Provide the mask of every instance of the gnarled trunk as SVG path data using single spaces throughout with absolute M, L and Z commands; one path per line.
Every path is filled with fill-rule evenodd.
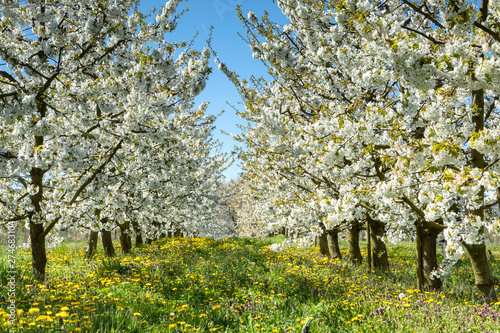
M 135 247 L 141 247 L 143 246 L 143 242 L 142 233 L 140 229 L 139 225 L 137 221 L 133 221 L 132 224 L 133 230 L 134 228 L 135 238 Z
M 332 256 L 330 254 L 328 243 L 328 235 L 326 232 L 326 230 L 323 230 L 323 232 L 319 237 L 319 242 L 320 254 L 321 254 L 328 257 Z
M 35 279 L 41 281 L 45 279 L 47 259 L 45 239 L 47 232 L 45 229 L 43 224 L 39 224 L 33 223 L 30 219 L 30 237 L 32 257 L 33 274 Z M 31 202 L 34 207 L 35 212 L 41 214 L 42 210 L 41 206 L 43 195 L 43 176 L 45 172 L 39 168 L 33 167 L 30 172 L 32 183 L 37 186 L 38 190 L 36 194 L 30 196 Z M 35 136 L 35 143 L 36 147 L 43 145 L 43 137 Z M 42 106 L 41 113 L 41 117 L 43 118 L 45 114 L 46 108 Z
M 97 248 L 98 236 L 98 232 L 96 231 L 91 231 L 89 235 L 89 239 L 88 246 L 86 250 L 86 255 L 85 255 L 87 259 L 91 259 L 95 253 Z
M 30 236 L 31 248 L 32 260 L 33 274 L 35 279 L 42 282 L 45 278 L 47 258 L 45 240 L 45 236 L 42 236 L 44 229 L 43 224 L 37 224 L 30 222 Z
M 431 277 L 431 273 L 438 268 L 437 257 L 437 238 L 440 231 L 431 227 L 422 229 L 421 239 L 422 253 L 423 286 L 427 289 L 434 289 L 436 290 L 441 289 L 442 285 L 441 279 L 436 277 Z
M 486 248 L 484 241 L 480 244 L 464 244 L 469 254 L 475 279 L 475 284 L 479 289 L 486 303 L 496 302 L 497 298 L 494 286 L 494 281 L 488 263 L 486 253 Z M 472 105 L 476 110 L 472 116 L 472 121 L 475 125 L 475 131 L 478 133 L 484 129 L 485 119 L 484 89 L 472 90 Z M 471 149 L 471 167 L 480 170 L 484 170 L 486 166 L 484 155 L 479 151 L 475 149 Z M 481 12 L 484 14 L 478 19 L 485 22 L 488 11 L 488 0 L 481 3 Z M 479 219 L 484 221 L 484 206 L 482 206 L 472 212 Z M 478 195 L 482 205 L 485 201 L 485 188 L 482 186 Z M 479 234 L 484 236 L 484 227 L 480 227 Z
M 349 255 L 350 261 L 354 263 L 359 264 L 361 263 L 363 258 L 362 257 L 359 245 L 359 233 L 360 229 L 358 223 L 353 223 L 349 229 L 348 230 L 348 245 Z
M 330 248 L 331 258 L 335 259 L 338 258 L 338 259 L 342 259 L 342 255 L 339 247 L 338 236 L 338 231 L 334 230 L 327 230 Z
M 473 271 L 475 279 L 475 284 L 480 291 L 483 298 L 486 303 L 492 303 L 497 301 L 497 298 L 494 286 L 494 280 L 491 273 L 488 262 L 487 257 L 486 251 L 486 247 L 484 243 L 480 244 L 464 244 L 465 247 L 470 257 Z
M 111 231 L 108 231 L 104 229 L 101 232 L 101 238 L 103 246 L 103 248 L 105 256 L 110 257 L 114 257 L 115 255 L 115 250 L 112 242 L 112 238 Z
M 123 252 L 127 254 L 131 251 L 132 247 L 132 243 L 131 238 L 129 234 L 130 228 L 130 223 L 131 222 L 127 221 L 122 224 L 117 223 L 119 227 L 120 231 L 120 236 L 119 236 L 121 247 Z
M 370 233 L 371 247 L 373 255 L 373 265 L 375 269 L 389 270 L 389 266 L 387 250 L 386 246 L 382 238 L 385 232 L 385 226 L 382 222 L 369 218 L 370 228 Z
M 122 229 L 120 229 L 120 241 L 121 247 L 123 252 L 127 254 L 130 253 L 130 252 L 132 248 L 132 243 L 130 235 L 128 234 L 126 230 Z

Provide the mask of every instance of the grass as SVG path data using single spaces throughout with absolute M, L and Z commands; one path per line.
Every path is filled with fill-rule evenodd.
M 31 281 L 29 254 L 25 250 L 18 253 L 17 309 L 19 315 L 14 328 L 9 326 L 5 299 L 0 299 L 0 331 L 71 332 L 300 332 L 306 327 L 312 332 L 499 332 L 500 305 L 484 306 L 475 290 L 469 260 L 463 259 L 444 280 L 443 292 L 420 292 L 415 289 L 415 261 L 412 243 L 389 247 L 390 272 L 367 272 L 366 266 L 354 266 L 346 261 L 332 260 L 319 256 L 317 248 L 288 250 L 280 253 L 270 252 L 268 245 L 285 239 L 280 237 L 262 240 L 232 239 L 217 241 L 206 239 L 169 239 L 135 250 L 130 256 L 120 255 L 113 259 L 103 258 L 100 252 L 90 261 L 84 259 L 85 243 L 66 243 L 48 252 L 49 261 L 47 279 L 42 285 Z M 6 293 L 5 261 L 0 266 L 1 289 L 0 296 Z M 490 264 L 498 282 L 500 270 L 498 261 Z M 495 257 L 500 259 L 500 248 L 492 248 Z M 348 255 L 343 247 L 343 256 Z

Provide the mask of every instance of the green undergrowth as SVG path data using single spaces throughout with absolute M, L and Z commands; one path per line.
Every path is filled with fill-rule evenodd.
M 411 243 L 389 246 L 390 270 L 367 272 L 365 264 L 357 266 L 345 260 L 334 260 L 319 256 L 317 247 L 305 249 L 289 249 L 279 253 L 270 250 L 268 245 L 285 240 L 284 235 L 272 238 L 257 240 L 231 238 L 218 241 L 207 239 L 166 239 L 111 259 L 104 258 L 100 250 L 92 261 L 84 259 L 85 243 L 64 243 L 48 252 L 49 260 L 47 278 L 43 284 L 30 279 L 30 257 L 25 249 L 18 252 L 16 273 L 17 317 L 14 328 L 8 325 L 8 311 L 5 297 L 0 299 L 1 331 L 70 332 L 302 332 L 430 332 L 498 332 L 500 323 L 499 305 L 484 306 L 474 286 L 469 261 L 465 258 L 456 264 L 450 274 L 443 278 L 444 286 L 442 291 L 421 292 L 416 290 L 414 249 Z M 493 258 L 490 264 L 497 282 L 500 276 L 500 248 L 492 247 Z M 1 296 L 6 293 L 8 272 L 5 259 L 0 266 Z M 344 243 L 341 252 L 347 256 Z

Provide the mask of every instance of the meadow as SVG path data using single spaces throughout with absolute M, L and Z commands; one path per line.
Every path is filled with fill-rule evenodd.
M 368 271 L 366 265 L 356 266 L 345 260 L 333 260 L 320 256 L 317 248 L 291 249 L 278 253 L 269 250 L 269 244 L 283 240 L 278 238 L 255 240 L 231 238 L 223 240 L 174 238 L 162 240 L 135 250 L 129 255 L 120 254 L 114 259 L 103 258 L 101 251 L 91 260 L 84 259 L 85 242 L 65 242 L 48 252 L 48 272 L 46 281 L 42 284 L 31 281 L 31 266 L 29 252 L 20 249 L 17 256 L 17 308 L 18 320 L 15 327 L 9 326 L 5 298 L 7 287 L 7 267 L 4 256 L 0 266 L 0 318 L 1 332 L 161 332 L 500 332 L 500 302 L 484 306 L 474 287 L 469 261 L 465 258 L 454 266 L 451 274 L 444 278 L 443 290 L 439 292 L 421 292 L 416 289 L 414 248 L 411 243 L 389 247 L 390 271 Z M 500 275 L 500 247 L 490 247 L 496 262 L 490 263 L 497 282 Z M 343 243 L 342 252 L 347 257 L 346 247 Z

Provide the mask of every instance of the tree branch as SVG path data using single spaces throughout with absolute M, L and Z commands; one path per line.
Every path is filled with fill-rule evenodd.
M 53 220 L 45 229 L 38 237 L 38 241 L 41 241 L 53 228 L 57 223 L 60 220 L 61 216 L 59 216 Z
M 492 30 L 485 26 L 481 23 L 477 21 L 475 21 L 473 25 L 482 30 L 491 36 L 495 41 L 500 42 L 500 35 L 499 33 Z
M 409 27 L 405 25 L 401 25 L 401 27 L 408 30 L 418 34 L 422 36 L 430 41 L 435 44 L 445 44 L 445 42 L 438 40 L 426 34 L 415 29 Z
M 414 4 L 407 0 L 402 0 L 402 2 L 406 4 L 414 10 L 435 24 L 435 25 L 444 30 L 445 28 L 443 25 L 428 13 L 423 12 L 423 11 Z
M 116 147 L 113 150 L 108 157 L 106 161 L 103 162 L 94 172 L 78 189 L 69 203 L 69 205 L 72 205 L 83 191 L 95 178 L 105 167 L 111 160 L 116 153 L 120 148 L 124 140 L 120 140 Z

